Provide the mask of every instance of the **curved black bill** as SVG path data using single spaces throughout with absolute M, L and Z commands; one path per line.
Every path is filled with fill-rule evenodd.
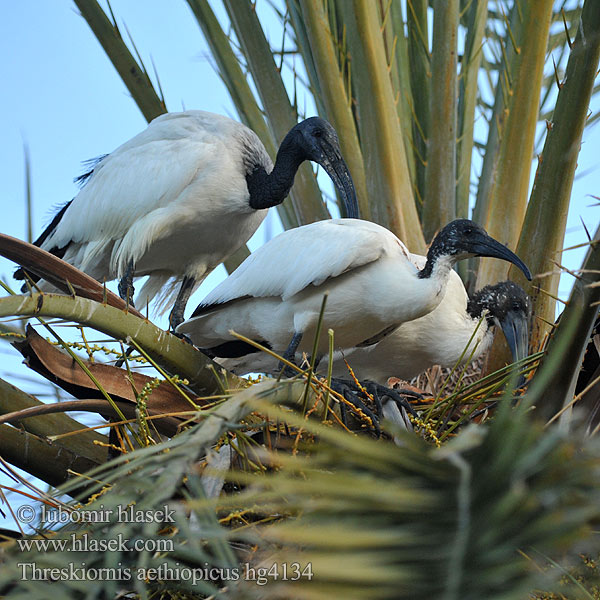
M 505 246 L 490 236 L 486 235 L 480 237 L 477 241 L 473 241 L 469 251 L 478 256 L 498 258 L 512 263 L 520 269 L 528 280 L 531 281 L 532 277 L 528 268 L 522 260 L 518 256 Z
M 346 217 L 351 218 L 359 218 L 359 212 L 355 189 L 351 175 L 345 162 L 339 151 L 327 144 L 328 147 L 322 147 L 323 153 L 318 161 L 332 180 L 338 191 L 345 208 Z
M 527 357 L 529 353 L 528 350 L 529 339 L 528 330 L 528 321 L 527 316 L 512 312 L 508 312 L 499 322 L 510 350 L 514 363 Z

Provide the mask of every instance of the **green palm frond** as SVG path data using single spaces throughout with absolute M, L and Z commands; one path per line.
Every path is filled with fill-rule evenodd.
M 600 449 L 597 435 L 583 435 L 573 389 L 597 311 L 598 241 L 594 238 L 566 309 L 545 351 L 465 386 L 456 372 L 453 391 L 442 385 L 436 398 L 415 406 L 421 411 L 410 434 L 387 424 L 380 440 L 341 427 L 337 415 L 341 398 L 300 373 L 296 381 L 247 382 L 223 371 L 193 347 L 125 309 L 78 297 L 37 294 L 0 298 L 0 318 L 52 318 L 100 332 L 104 343 L 130 344 L 159 373 L 155 381 L 188 380 L 177 388 L 194 402 L 206 401 L 170 440 L 151 435 L 145 395 L 135 390 L 134 417 L 120 447 L 92 429 L 75 435 L 80 423 L 63 414 L 39 415 L 0 427 L 0 450 L 7 460 L 57 487 L 48 494 L 30 487 L 25 497 L 70 511 L 104 509 L 114 516 L 122 509 L 175 511 L 160 522 L 71 523 L 60 527 L 39 526 L 49 541 L 87 535 L 89 540 L 151 540 L 163 549 L 115 552 L 21 549 L 17 541 L 0 541 L 0 595 L 47 597 L 48 583 L 24 578 L 22 563 L 62 570 L 74 562 L 131 575 L 130 579 L 103 578 L 96 595 L 111 598 L 130 591 L 142 598 L 443 598 L 449 600 L 600 597 L 593 562 L 600 559 L 597 525 L 600 514 Z M 454 216 L 473 218 L 519 253 L 537 277 L 528 290 L 534 297 L 536 350 L 554 316 L 559 261 L 583 128 L 597 120 L 588 110 L 600 87 L 596 82 L 600 50 L 600 4 L 595 0 L 486 1 L 368 0 L 269 0 L 270 20 L 251 0 L 225 0 L 223 18 L 216 19 L 214 1 L 187 0 L 242 121 L 256 131 L 270 154 L 309 105 L 334 124 L 357 189 L 362 216 L 389 227 L 419 254 L 436 230 Z M 157 77 L 150 77 L 130 35 L 125 41 L 110 7 L 108 16 L 95 0 L 74 1 L 148 121 L 167 110 Z M 279 214 L 285 229 L 330 216 L 318 178 L 305 164 Z M 498 261 L 465 264 L 460 274 L 472 286 L 520 276 Z M 41 406 L 39 400 L 0 380 L 0 413 Z M 90 582 L 61 576 L 54 584 L 57 597 L 92 598 Z M 84 336 L 80 347 L 61 344 L 75 363 L 95 359 Z M 146 570 L 163 566 L 190 574 L 157 583 Z M 235 580 L 198 574 L 206 568 L 242 574 Z M 295 581 L 281 579 L 283 567 L 298 563 L 301 576 Z M 1 336 L 12 339 L 22 331 L 10 321 L 0 324 Z M 543 151 L 531 195 L 528 189 L 535 151 Z M 517 369 L 528 376 L 527 390 L 513 390 Z M 242 247 L 227 265 L 232 269 L 248 252 Z M 264 582 L 244 579 L 250 569 L 265 576 Z M 123 455 L 106 462 L 107 445 Z M 128 361 L 122 375 L 132 381 L 133 361 Z M 62 499 L 74 494 L 82 504 Z
M 564 552 L 577 540 L 578 551 L 594 549 L 591 525 L 599 515 L 599 447 L 596 439 L 586 440 L 535 424 L 526 410 L 514 412 L 507 403 L 491 425 L 467 427 L 440 450 L 409 434 L 396 432 L 401 445 L 348 435 L 274 407 L 273 403 L 301 402 L 304 384 L 256 385 L 213 411 L 203 423 L 161 444 L 137 451 L 89 473 L 92 482 L 87 492 L 96 498 L 80 510 L 102 509 L 113 518 L 135 498 L 134 510 L 165 510 L 170 516 L 166 522 L 141 524 L 113 519 L 107 524 L 67 525 L 50 539 L 60 540 L 87 533 L 88 540 L 113 539 L 142 539 L 163 544 L 161 552 L 115 553 L 90 552 L 76 555 L 90 569 L 121 569 L 120 573 L 138 573 L 140 569 L 177 568 L 257 569 L 298 563 L 306 575 L 293 582 L 268 579 L 266 588 L 251 581 L 190 581 L 165 582 L 164 589 L 234 597 L 355 598 L 519 598 L 533 588 L 552 589 L 558 573 L 535 568 L 539 556 L 565 561 Z M 297 456 L 256 449 L 252 463 L 272 464 L 276 469 L 233 472 L 228 476 L 234 486 L 247 488 L 217 501 L 206 499 L 195 463 L 227 431 L 231 437 L 239 428 L 238 421 L 251 410 L 304 431 Z M 39 568 L 67 568 L 74 555 L 68 551 L 22 552 L 16 542 L 4 547 L 4 564 L 0 574 L 0 589 L 19 580 L 19 564 L 35 561 Z M 32 581 L 17 583 L 16 592 L 39 594 L 47 583 Z M 82 584 L 60 578 L 61 594 L 75 597 Z M 135 578 L 124 586 L 142 592 L 144 584 Z M 103 589 L 114 594 L 117 582 L 108 582 Z M 63 487 L 68 492 L 76 483 Z
M 535 553 L 557 557 L 575 540 L 591 542 L 594 538 L 589 527 L 599 511 L 586 501 L 598 497 L 598 445 L 590 441 L 583 451 L 578 442 L 555 430 L 545 433 L 523 410 L 514 415 L 507 404 L 491 426 L 471 426 L 441 449 L 432 448 L 409 434 L 401 435 L 400 447 L 352 437 L 309 424 L 304 427 L 319 435 L 319 446 L 309 448 L 307 457 L 279 458 L 281 469 L 264 477 L 244 479 L 249 485 L 247 492 L 224 501 L 224 506 L 253 506 L 256 514 L 292 513 L 295 517 L 261 527 L 247 537 L 260 546 L 256 562 L 268 566 L 277 561 L 312 566 L 314 580 L 303 578 L 294 583 L 273 581 L 268 597 L 320 598 L 331 597 L 368 598 L 522 598 L 535 586 L 550 586 L 556 574 L 540 573 L 527 555 Z M 252 597 L 258 597 L 249 584 L 240 587 Z

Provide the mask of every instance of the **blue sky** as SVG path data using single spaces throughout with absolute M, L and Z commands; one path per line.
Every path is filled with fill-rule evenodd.
M 0 27 L 0 77 L 5 91 L 0 97 L 0 130 L 3 134 L 0 149 L 0 180 L 2 184 L 2 232 L 25 239 L 24 194 L 24 143 L 30 150 L 34 209 L 34 237 L 51 218 L 53 208 L 72 198 L 78 190 L 72 179 L 82 172 L 82 161 L 109 152 L 143 129 L 146 123 L 96 39 L 71 2 L 21 0 L 5 4 Z M 112 5 L 120 26 L 126 23 L 148 68 L 154 58 L 169 109 L 196 108 L 234 116 L 235 109 L 211 63 L 210 54 L 200 31 L 185 2 L 113 0 Z M 589 207 L 595 202 L 589 195 L 600 195 L 598 152 L 600 148 L 600 126 L 586 132 L 579 163 L 578 176 L 575 183 L 566 241 L 567 247 L 585 240 L 580 215 L 593 233 L 598 223 L 597 209 Z M 30 376 L 8 344 L 0 344 L 0 375 L 35 393 L 41 387 L 21 378 Z M 225 273 L 222 268 L 212 275 L 190 302 L 189 308 Z M 564 263 L 571 268 L 579 268 L 584 250 L 565 254 Z M 11 276 L 14 266 L 0 258 L 0 275 Z M 262 230 L 252 241 L 253 248 L 264 241 Z M 566 280 L 561 285 L 561 295 L 566 296 L 569 285 Z
M 146 122 L 92 33 L 71 2 L 26 1 L 7 4 L 3 13 L 0 40 L 0 77 L 5 91 L 0 97 L 0 130 L 3 134 L 0 149 L 0 179 L 3 183 L 1 232 L 24 239 L 26 234 L 24 203 L 24 143 L 30 148 L 34 213 L 34 237 L 47 225 L 55 206 L 72 198 L 78 190 L 72 179 L 83 171 L 81 161 L 111 151 L 144 128 Z M 150 54 L 154 58 L 169 109 L 198 108 L 233 116 L 235 112 L 224 87 L 211 65 L 208 51 L 200 30 L 184 2 L 143 2 L 123 2 L 118 0 L 112 4 L 120 24 L 125 20 L 140 52 L 151 69 Z M 6 343 L 0 343 L 0 376 L 26 390 L 42 397 L 48 386 L 38 383 L 39 379 L 21 364 L 21 357 Z M 0 258 L 0 275 L 9 280 L 15 266 Z M 5 525 L 15 527 L 9 518 Z M 14 497 L 13 507 L 21 503 Z

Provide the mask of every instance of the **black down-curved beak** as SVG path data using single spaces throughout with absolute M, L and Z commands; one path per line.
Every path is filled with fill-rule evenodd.
M 346 217 L 351 218 L 359 218 L 359 211 L 354 184 L 348 168 L 341 154 L 341 152 L 327 141 L 323 139 L 320 145 L 320 156 L 315 161 L 322 166 L 334 183 L 339 193 L 345 209 Z
M 505 246 L 487 234 L 483 233 L 479 233 L 473 239 L 469 240 L 469 251 L 477 256 L 498 258 L 512 263 L 520 269 L 528 280 L 531 281 L 532 277 L 528 268 L 522 260 L 518 256 Z
M 512 355 L 513 362 L 517 362 L 527 357 L 529 353 L 528 348 L 529 341 L 528 322 L 528 317 L 524 314 L 508 311 L 504 317 L 498 319 L 499 324 L 503 332 Z

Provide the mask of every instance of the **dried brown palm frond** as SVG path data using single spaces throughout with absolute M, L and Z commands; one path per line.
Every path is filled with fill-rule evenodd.
M 133 313 L 86 298 L 35 294 L 0 298 L 0 318 L 57 318 L 91 327 L 121 344 L 130 343 L 154 365 L 165 382 L 177 375 L 196 404 L 199 396 L 219 396 L 220 402 L 194 415 L 199 420 L 166 441 L 145 439 L 143 427 L 152 422 L 134 389 L 137 430 L 128 418 L 121 456 L 104 464 L 108 439 L 85 427 L 61 413 L 21 419 L 18 428 L 0 423 L 0 453 L 56 486 L 69 474 L 73 478 L 49 497 L 30 488 L 31 501 L 57 503 L 57 494 L 79 494 L 85 505 L 61 504 L 67 512 L 133 506 L 140 510 L 174 510 L 173 522 L 71 523 L 55 532 L 44 526 L 43 534 L 55 541 L 86 533 L 91 540 L 122 539 L 173 543 L 161 550 L 111 552 L 23 549 L 14 541 L 0 542 L 0 593 L 46 597 L 47 582 L 24 580 L 21 564 L 35 562 L 39 568 L 66 568 L 74 562 L 131 574 L 131 579 L 103 578 L 93 589 L 105 597 L 136 593 L 140 597 L 449 598 L 522 598 L 542 588 L 567 597 L 594 596 L 592 583 L 575 578 L 567 589 L 553 585 L 575 555 L 596 556 L 600 480 L 598 436 L 585 437 L 571 417 L 560 428 L 546 422 L 562 411 L 569 417 L 573 384 L 596 312 L 598 243 L 593 243 L 582 275 L 539 368 L 516 410 L 507 369 L 479 380 L 474 366 L 448 374 L 432 369 L 427 382 L 436 398 L 422 405 L 417 429 L 430 433 L 421 437 L 392 431 L 398 444 L 356 435 L 323 420 L 324 388 L 300 382 L 265 381 L 253 387 L 217 370 L 199 352 Z M 244 0 L 225 2 L 228 22 L 222 26 L 207 1 L 188 1 L 207 38 L 243 120 L 258 131 L 269 149 L 301 112 L 301 93 L 312 94 L 321 113 L 335 124 L 356 183 L 364 216 L 388 225 L 419 253 L 439 214 L 465 216 L 470 195 L 476 196 L 475 217 L 513 245 L 520 238 L 520 251 L 549 289 L 535 300 L 539 318 L 553 323 L 554 276 L 546 263 L 560 251 L 573 173 L 598 64 L 600 13 L 598 2 L 433 2 L 418 0 L 399 2 L 292 0 L 276 5 L 286 48 L 274 48 L 265 36 L 260 7 Z M 94 0 L 76 1 L 148 119 L 167 109 L 142 66 Z M 266 576 L 266 583 L 199 574 L 156 583 L 147 568 L 230 569 L 259 568 L 271 564 L 311 563 L 313 572 L 294 583 Z M 103 401 L 122 412 L 134 406 L 128 390 L 90 366 L 92 353 L 84 337 L 80 349 L 60 344 L 89 380 L 77 375 L 78 388 L 98 389 Z M 306 170 L 290 204 L 281 207 L 285 227 L 327 216 L 318 184 Z M 533 193 L 527 205 L 527 191 L 537 123 L 551 113 L 553 121 Z M 38 400 L 0 381 L 1 412 L 45 411 Z M 93 593 L 91 582 L 62 577 L 53 583 L 56 596 L 81 599 Z M 454 125 L 456 145 L 443 160 L 434 160 L 431 139 L 450 145 Z M 452 54 L 451 23 L 459 22 L 465 55 Z M 498 400 L 494 418 L 469 426 L 475 412 Z M 544 67 L 546 47 L 556 57 L 560 89 Z M 450 73 L 450 87 L 432 84 L 433 73 Z M 291 72 L 295 94 L 289 99 L 282 77 Z M 449 113 L 431 115 L 431 107 L 455 106 Z M 484 151 L 481 177 L 476 178 L 478 150 Z M 478 115 L 486 122 L 481 132 L 472 127 Z M 306 78 L 295 68 L 294 59 L 305 63 Z M 225 478 L 227 494 L 212 499 Z M 465 275 L 489 277 L 492 269 Z M 228 471 L 233 454 L 240 469 Z M 539 356 L 520 366 L 529 370 Z M 431 190 L 448 190 L 438 199 Z M 428 29 L 434 23 L 432 46 Z

